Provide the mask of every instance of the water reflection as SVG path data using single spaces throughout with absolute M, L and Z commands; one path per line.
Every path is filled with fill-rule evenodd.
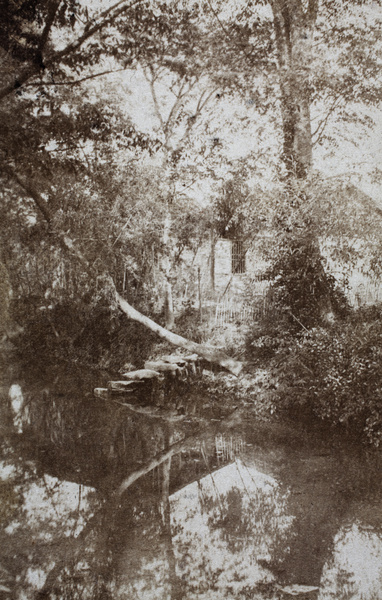
M 334 445 L 282 426 L 259 424 L 244 415 L 210 423 L 203 418 L 163 419 L 129 412 L 122 406 L 97 400 L 88 394 L 89 383 L 65 393 L 63 382 L 58 389 L 51 385 L 43 390 L 21 388 L 28 405 L 28 419 L 13 421 L 10 401 L 1 408 L 3 439 L 0 449 L 0 598 L 55 598 L 161 600 L 284 598 L 294 595 L 320 600 L 354 598 L 376 599 L 382 586 L 382 490 L 377 459 L 349 447 Z
M 374 531 L 369 527 L 356 522 L 341 529 L 336 536 L 334 543 L 334 551 L 330 560 L 325 566 L 322 578 L 319 600 L 344 600 L 348 598 L 359 598 L 375 600 L 381 597 L 382 583 L 382 539 L 381 532 Z
M 285 538 L 292 520 L 287 511 L 287 498 L 282 494 L 276 481 L 272 478 L 263 474 L 254 468 L 246 466 L 240 459 L 236 459 L 233 463 L 212 472 L 171 496 L 172 520 L 175 552 L 181 577 L 187 584 L 187 598 L 217 598 L 226 597 L 227 593 L 234 597 L 242 597 L 255 592 L 260 583 L 263 587 L 275 580 L 272 574 L 262 566 L 262 561 L 270 559 L 275 542 Z

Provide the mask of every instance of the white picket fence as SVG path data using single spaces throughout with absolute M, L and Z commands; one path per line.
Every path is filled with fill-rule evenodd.
M 229 323 L 235 323 L 246 324 L 259 319 L 263 316 L 272 312 L 273 308 L 272 304 L 267 297 L 265 286 L 253 299 L 251 305 L 242 300 L 238 297 L 232 297 L 224 298 L 216 304 L 215 311 L 215 326 L 221 327 Z M 366 284 L 361 284 L 345 291 L 345 293 L 351 305 L 355 308 L 362 306 L 372 305 L 377 303 L 382 302 L 382 283 L 369 282 Z
M 246 323 L 253 319 L 254 314 L 254 310 L 252 307 L 241 304 L 234 300 L 230 300 L 228 301 L 221 302 L 216 305 L 215 316 L 215 325 L 222 326 L 230 322 L 235 322 Z
M 215 437 L 215 449 L 217 458 L 219 463 L 224 462 L 235 460 L 236 457 L 240 456 L 244 449 L 245 445 L 241 437 L 233 436 L 227 437 L 220 434 Z
M 355 288 L 351 288 L 346 294 L 350 303 L 356 308 L 361 306 L 370 305 L 382 302 L 382 284 L 370 282 L 366 284 L 361 284 Z

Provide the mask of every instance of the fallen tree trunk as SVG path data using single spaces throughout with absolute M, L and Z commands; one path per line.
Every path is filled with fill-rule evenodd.
M 116 298 L 118 304 L 121 310 L 131 319 L 142 324 L 163 339 L 192 353 L 195 353 L 210 362 L 223 367 L 236 376 L 242 371 L 242 363 L 231 358 L 216 348 L 204 346 L 182 337 L 162 327 L 135 309 L 115 290 Z M 89 268 L 89 263 L 71 239 L 64 232 L 55 230 L 52 225 L 53 219 L 48 204 L 34 185 L 18 175 L 13 169 L 7 167 L 7 172 L 33 201 L 45 220 L 49 227 L 50 232 L 55 234 L 54 238 L 60 247 L 70 255 L 76 257 L 84 267 Z
M 216 348 L 206 346 L 192 341 L 170 331 L 159 325 L 149 318 L 145 316 L 134 308 L 116 292 L 118 304 L 122 311 L 131 319 L 140 323 L 155 333 L 160 337 L 165 340 L 192 353 L 195 353 L 210 362 L 218 365 L 226 369 L 234 375 L 238 376 L 242 369 L 242 363 L 230 357 L 223 352 Z

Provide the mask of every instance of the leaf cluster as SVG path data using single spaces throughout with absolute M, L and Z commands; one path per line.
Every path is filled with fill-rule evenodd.
M 31 0 L 19 1 L 1 0 L 0 5 L 1 18 L 0 23 L 0 47 L 16 61 L 42 63 L 43 37 L 44 27 L 53 14 L 58 27 L 73 26 L 77 18 L 87 12 L 78 0 L 65 0 L 59 3 L 53 0 Z
M 382 343 L 381 310 L 380 307 L 361 311 L 352 315 L 344 321 L 339 321 L 329 327 L 312 329 L 308 332 L 304 332 L 284 349 L 279 352 L 274 359 L 272 373 L 277 386 L 273 393 L 276 404 L 281 409 L 287 409 L 296 414 L 300 411 L 305 411 L 325 421 L 334 426 L 341 425 L 358 434 L 363 440 L 376 446 L 380 446 L 382 439 L 382 390 L 381 386 L 382 366 L 381 341 Z

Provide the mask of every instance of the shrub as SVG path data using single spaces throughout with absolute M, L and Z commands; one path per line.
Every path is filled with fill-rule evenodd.
M 131 321 L 119 311 L 101 302 L 97 305 L 87 304 L 81 299 L 61 302 L 42 310 L 39 301 L 34 302 L 32 298 L 24 299 L 13 303 L 12 312 L 16 320 L 24 324 L 23 333 L 14 341 L 18 357 L 22 364 L 33 366 L 39 364 L 48 369 L 54 364 L 63 360 L 92 368 L 101 368 L 116 371 L 127 361 L 141 367 L 152 349 L 156 336 L 138 324 Z
M 247 343 L 247 347 L 253 359 L 269 359 L 279 351 L 281 345 L 289 345 L 295 335 L 310 329 L 324 326 L 333 318 L 345 318 L 349 313 L 350 309 L 344 293 L 340 290 L 334 277 L 324 269 L 324 261 L 317 242 L 308 235 L 281 240 L 275 252 L 275 259 L 265 275 L 270 283 L 264 299 L 260 299 L 260 305 L 255 292 L 251 295 L 251 288 L 246 290 L 247 302 L 251 303 L 258 318 L 249 329 Z
M 272 391 L 276 405 L 294 413 L 304 411 L 334 425 L 343 424 L 377 447 L 382 443 L 382 330 L 381 309 L 357 311 L 345 321 L 333 323 L 329 326 L 316 328 L 304 332 L 284 346 L 275 354 L 271 366 L 271 374 L 273 381 L 277 381 L 276 390 Z
M 337 316 L 344 316 L 348 309 L 347 302 L 334 277 L 324 269 L 324 261 L 319 248 L 318 243 L 308 237 L 292 239 L 281 249 L 268 274 L 271 282 L 269 293 L 274 310 L 283 316 L 284 321 L 288 321 L 290 330 L 298 331 L 302 326 L 307 328 L 320 326 L 325 320 L 328 314 L 332 313 Z

